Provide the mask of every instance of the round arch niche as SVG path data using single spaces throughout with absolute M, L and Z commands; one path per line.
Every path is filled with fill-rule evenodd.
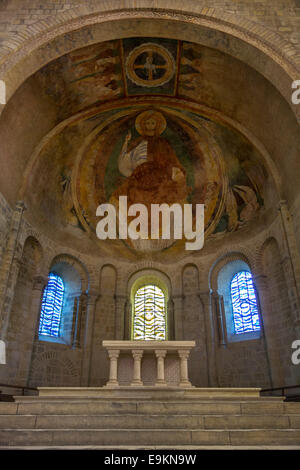
M 171 283 L 167 275 L 166 275 L 160 271 L 153 269 L 145 269 L 132 275 L 128 283 L 128 295 L 130 299 L 129 303 L 130 307 L 127 313 L 128 317 L 126 323 L 127 323 L 128 335 L 131 340 L 133 340 L 134 328 L 135 304 L 135 296 L 138 290 L 147 285 L 153 285 L 158 287 L 162 292 L 164 296 L 165 324 L 165 340 L 173 338 L 172 327 L 173 323 L 172 312 L 168 307 L 171 294 Z

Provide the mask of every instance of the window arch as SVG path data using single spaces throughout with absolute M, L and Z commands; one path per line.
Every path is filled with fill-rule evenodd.
M 39 331 L 39 335 L 43 335 L 55 337 L 59 337 L 60 329 L 61 317 L 63 305 L 65 288 L 62 278 L 57 274 L 52 271 L 49 275 L 49 279 L 47 285 L 44 290 L 43 296 L 40 316 Z
M 135 293 L 134 298 L 133 334 L 133 340 L 166 340 L 166 299 L 163 290 L 155 284 L 147 284 L 138 288 Z
M 217 272 L 216 282 L 215 286 L 218 299 L 218 303 L 224 328 L 224 341 L 229 343 L 259 339 L 262 335 L 261 318 L 261 313 L 259 307 L 259 295 L 255 288 L 250 266 L 245 259 L 237 255 L 233 255 L 231 260 L 224 259 L 220 260 L 221 265 Z
M 231 280 L 230 289 L 233 316 L 234 334 L 248 333 L 260 330 L 260 325 L 258 307 L 253 283 L 252 274 L 248 271 L 243 270 L 236 273 Z

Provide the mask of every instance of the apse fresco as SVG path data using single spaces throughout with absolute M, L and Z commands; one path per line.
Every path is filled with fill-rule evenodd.
M 46 66 L 43 72 L 38 72 L 40 82 L 48 76 L 47 91 L 50 97 L 60 94 L 64 109 L 61 113 L 72 115 L 44 145 L 37 160 L 35 189 L 28 197 L 41 201 L 40 194 L 45 196 L 40 203 L 42 209 L 50 213 L 49 220 L 83 240 L 85 234 L 108 252 L 127 257 L 152 256 L 167 260 L 175 254 L 186 255 L 184 247 L 185 240 L 119 240 L 99 241 L 96 236 L 96 226 L 99 221 L 95 211 L 100 204 L 108 202 L 118 208 L 118 196 L 127 196 L 128 204 L 141 203 L 146 205 L 149 213 L 151 203 L 205 205 L 205 240 L 219 238 L 248 224 L 264 209 L 266 173 L 260 153 L 244 135 L 221 120 L 219 115 L 211 109 L 208 114 L 201 106 L 201 93 L 214 95 L 209 83 L 201 78 L 204 69 L 214 74 L 222 61 L 220 53 L 204 47 L 172 40 L 158 40 L 154 38 L 129 38 L 129 39 L 98 44 L 71 53 Z M 51 88 L 56 78 L 52 74 L 59 69 L 63 71 L 63 83 L 55 88 Z
M 119 196 L 127 196 L 128 204 L 141 203 L 146 205 L 150 214 L 150 204 L 197 203 L 206 204 L 205 219 L 207 232 L 212 232 L 223 205 L 226 186 L 224 164 L 220 150 L 213 138 L 192 115 L 170 107 L 143 109 L 140 105 L 136 109 L 132 108 L 119 111 L 109 119 L 110 123 L 102 123 L 94 140 L 84 149 L 73 173 L 76 201 L 75 206 L 82 225 L 94 231 L 97 222 L 96 209 L 100 203 L 111 202 L 117 206 Z M 149 243 L 141 241 L 125 240 L 122 242 L 129 248 L 145 251 L 164 248 L 171 244 L 166 240 Z M 147 127 L 149 124 L 154 126 L 154 136 Z M 176 241 L 176 245 L 181 245 L 183 241 Z M 85 216 L 81 216 L 83 209 Z
M 120 41 L 111 41 L 91 46 L 72 52 L 49 64 L 36 74 L 41 85 L 45 90 L 47 95 L 60 102 L 60 117 L 64 118 L 89 106 L 96 103 L 124 96 L 124 87 L 120 54 Z
M 174 96 L 176 92 L 176 85 L 178 70 L 179 42 L 174 40 L 159 38 L 161 39 L 149 38 L 130 38 L 121 41 L 121 46 L 123 53 L 124 74 L 126 93 L 130 95 L 144 95 L 146 90 L 147 94 L 157 94 Z

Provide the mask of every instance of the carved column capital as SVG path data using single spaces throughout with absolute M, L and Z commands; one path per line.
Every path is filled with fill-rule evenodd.
M 128 298 L 129 297 L 125 294 L 121 294 L 118 293 L 114 294 L 114 298 L 119 301 L 123 301 L 125 302 Z
M 279 201 L 278 206 L 279 209 L 286 208 L 288 208 L 287 201 L 284 199 L 283 199 Z
M 267 289 L 268 285 L 268 278 L 267 276 L 263 274 L 258 274 L 260 275 L 254 275 L 253 278 L 253 282 L 255 287 L 258 287 L 258 291 L 259 290 Z
M 33 278 L 33 285 L 32 289 L 42 291 L 47 284 L 48 282 L 48 277 L 39 275 Z
M 188 350 L 178 350 L 178 354 L 181 359 L 188 359 L 190 354 L 190 351 Z
M 167 354 L 167 350 L 155 350 L 155 354 L 157 358 L 165 358 L 166 354 Z
M 15 206 L 15 210 L 19 212 L 24 212 L 26 209 L 27 208 L 24 202 L 25 201 L 20 200 L 18 201 L 17 201 Z
M 172 299 L 174 303 L 178 303 L 183 301 L 184 299 L 184 295 L 182 294 L 174 294 L 176 295 L 172 295 Z
M 133 349 L 132 351 L 132 355 L 134 359 L 141 359 L 143 355 L 144 351 L 139 349 L 137 350 Z
M 110 359 L 118 359 L 120 352 L 120 350 L 108 350 L 108 354 Z
M 81 294 L 87 296 L 87 302 L 90 303 L 96 302 L 100 296 L 101 296 L 100 291 L 96 290 L 90 290 Z

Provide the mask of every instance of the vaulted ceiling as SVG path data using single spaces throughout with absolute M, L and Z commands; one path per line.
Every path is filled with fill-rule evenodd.
M 52 238 L 85 252 L 105 253 L 133 259 L 144 255 L 169 261 L 187 254 L 181 241 L 168 244 L 147 244 L 121 240 L 99 241 L 96 236 L 96 209 L 99 204 L 112 201 L 121 194 L 130 196 L 132 201 L 144 203 L 156 202 L 205 203 L 205 230 L 207 243 L 214 243 L 262 228 L 274 218 L 281 189 L 280 172 L 269 149 L 277 145 L 284 147 L 283 136 L 277 136 L 271 117 L 276 111 L 287 120 L 281 124 L 285 138 L 290 141 L 295 132 L 286 106 L 279 94 L 269 82 L 244 63 L 218 50 L 195 44 L 172 39 L 134 37 L 96 44 L 69 53 L 45 66 L 26 81 L 7 106 L 5 123 L 0 129 L 5 139 L 3 151 L 6 163 L 1 177 L 9 200 L 24 199 L 28 207 L 26 218 Z M 164 123 L 154 139 L 154 158 L 159 160 L 159 167 L 151 167 L 150 176 L 126 172 L 120 163 L 121 149 L 129 132 L 128 149 L 135 150 L 143 140 L 147 141 L 139 124 L 142 114 L 148 111 Z M 168 174 L 170 161 L 184 173 L 184 178 L 175 184 L 172 177 L 161 179 L 158 168 Z M 299 149 L 292 149 L 286 157 L 292 163 Z M 288 188 L 292 198 L 293 188 Z

